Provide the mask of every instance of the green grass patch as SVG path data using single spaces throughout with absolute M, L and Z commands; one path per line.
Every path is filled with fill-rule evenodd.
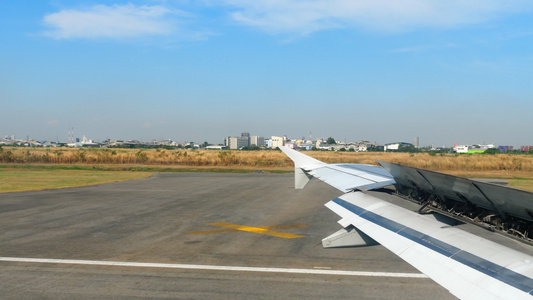
M 259 171 L 266 173 L 288 174 L 294 172 L 293 169 L 264 169 L 242 168 L 212 167 L 177 167 L 155 166 L 146 166 L 140 165 L 136 166 L 118 165 L 85 165 L 77 164 L 73 165 L 51 164 L 4 164 L 0 166 L 0 171 L 3 169 L 13 169 L 36 170 L 76 170 L 99 171 L 113 171 L 136 172 L 150 172 L 154 173 L 159 172 L 174 172 L 178 173 L 189 172 L 225 173 L 251 173 Z
M 509 186 L 520 189 L 528 191 L 533 192 L 533 179 L 531 178 L 511 178 L 513 179 L 509 179 Z
M 121 181 L 146 178 L 154 173 L 148 172 L 135 172 L 113 171 L 84 170 L 62 169 L 42 169 L 20 168 L 10 168 L 2 167 L 0 170 L 0 193 L 13 192 L 66 188 L 83 186 L 100 184 Z
M 249 173 L 256 172 L 259 170 L 247 169 L 213 168 L 175 168 L 151 166 L 96 165 L 72 165 L 10 164 L 8 165 L 0 165 L 0 193 L 66 188 L 100 184 L 121 181 L 146 178 L 157 172 L 198 172 L 221 173 Z M 264 173 L 292 173 L 292 170 L 265 170 Z

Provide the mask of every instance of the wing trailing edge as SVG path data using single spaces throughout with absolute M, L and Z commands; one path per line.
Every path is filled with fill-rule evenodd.
M 300 189 L 304 188 L 308 181 L 313 177 L 325 182 L 343 192 L 349 192 L 357 189 L 362 190 L 369 190 L 378 188 L 395 183 L 394 178 L 383 167 L 363 164 L 329 164 L 325 163 L 294 150 L 284 146 L 279 148 L 294 162 L 295 168 L 295 188 Z

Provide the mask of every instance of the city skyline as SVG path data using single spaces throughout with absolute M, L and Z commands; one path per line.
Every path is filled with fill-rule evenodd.
M 382 142 L 370 139 L 344 140 L 335 138 L 334 135 L 330 135 L 321 137 L 313 137 L 311 131 L 309 136 L 298 136 L 276 135 L 260 136 L 251 134 L 246 132 L 251 137 L 257 137 L 264 138 L 265 141 L 276 137 L 286 137 L 289 142 L 292 143 L 297 141 L 310 142 L 314 143 L 321 140 L 325 143 L 329 138 L 333 138 L 337 143 L 344 144 L 348 144 L 362 142 L 367 142 L 378 145 L 382 145 L 400 143 L 409 143 L 421 148 L 452 148 L 457 145 L 464 146 L 482 145 L 484 146 L 488 145 L 501 146 L 510 146 L 515 148 L 519 148 L 525 146 L 529 146 L 533 143 L 525 143 L 514 145 L 505 145 L 497 143 L 493 141 L 488 142 L 484 141 L 480 142 L 456 143 L 448 145 L 446 144 L 426 144 L 420 143 L 420 136 L 413 137 L 412 140 L 394 140 Z M 108 138 L 104 139 L 94 139 L 85 135 L 76 135 L 72 128 L 69 127 L 68 136 L 63 139 L 58 138 L 51 140 L 41 139 L 28 136 L 24 137 L 20 137 L 13 135 L 4 135 L 0 140 L 29 141 L 56 143 L 64 144 L 68 143 L 79 142 L 86 139 L 92 143 L 104 143 L 108 141 L 112 142 L 121 141 L 137 141 L 143 143 L 158 143 L 170 141 L 180 144 L 187 144 L 192 143 L 200 145 L 207 142 L 210 145 L 224 145 L 229 138 L 238 137 L 240 135 L 228 135 L 221 138 L 221 141 L 197 140 L 180 140 L 172 138 L 156 139 L 157 138 L 147 139 L 126 139 L 120 138 L 112 139 Z
M 383 143 L 398 141 L 412 142 L 419 135 L 421 145 L 443 145 L 483 143 L 518 146 L 532 144 L 528 128 L 533 101 L 530 75 L 533 71 L 533 4 L 518 0 L 461 1 L 448 3 L 434 0 L 391 1 L 278 1 L 274 7 L 269 1 L 219 1 L 137 0 L 129 1 L 59 0 L 38 2 L 23 0 L 0 2 L 0 40 L 0 99 L 2 106 L 0 134 L 54 140 L 65 138 L 69 127 L 94 140 L 116 139 L 206 141 L 219 143 L 229 133 L 239 134 L 243 129 L 261 136 L 269 136 L 274 133 L 292 136 L 334 137 L 342 141 L 368 140 Z

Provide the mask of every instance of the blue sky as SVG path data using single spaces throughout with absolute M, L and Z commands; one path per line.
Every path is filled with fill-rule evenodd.
M 533 104 L 533 2 L 518 0 L 464 0 L 460 1 L 412 0 L 397 1 L 391 0 L 297 0 L 248 1 L 238 0 L 94 1 L 90 0 L 12 1 L 0 1 L 0 101 L 1 105 L 0 136 L 15 135 L 20 138 L 67 141 L 68 128 L 74 127 L 75 135 L 94 139 L 137 139 L 147 141 L 154 139 L 219 143 L 227 136 L 236 136 L 245 131 L 253 135 L 286 135 L 290 137 L 329 137 L 349 141 L 364 139 L 381 143 L 400 141 L 412 142 L 417 135 L 422 145 L 440 145 L 487 143 L 516 146 L 533 144 L 531 125 Z

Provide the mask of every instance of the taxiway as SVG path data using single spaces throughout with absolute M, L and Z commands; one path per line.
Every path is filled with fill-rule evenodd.
M 87 187 L 46 191 L 0 194 L 0 289 L 3 299 L 26 299 L 39 298 L 62 299 L 304 299 L 428 299 L 454 299 L 447 291 L 381 246 L 335 249 L 322 249 L 321 239 L 340 229 L 337 216 L 322 205 L 342 193 L 321 182 L 313 179 L 304 190 L 293 190 L 293 175 L 265 174 L 219 174 L 189 173 L 171 174 L 161 173 L 146 179 Z

